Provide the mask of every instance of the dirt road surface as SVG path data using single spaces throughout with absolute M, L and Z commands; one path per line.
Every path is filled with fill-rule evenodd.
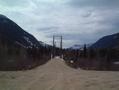
M 69 67 L 65 64 L 63 60 L 59 58 L 57 58 L 50 60 L 48 63 L 35 69 L 26 71 L 0 71 L 0 90 L 119 90 L 119 72 L 100 71 L 86 71 L 78 69 L 77 70 Z

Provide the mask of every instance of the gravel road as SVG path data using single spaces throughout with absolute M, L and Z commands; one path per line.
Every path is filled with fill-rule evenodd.
M 74 69 L 69 67 L 65 64 L 63 60 L 57 57 L 57 58 L 50 60 L 47 64 L 40 66 L 37 68 L 32 70 L 24 71 L 10 71 L 4 72 L 6 71 L 0 71 L 0 90 L 119 90 L 119 72 L 100 71 L 87 71 L 78 69 Z

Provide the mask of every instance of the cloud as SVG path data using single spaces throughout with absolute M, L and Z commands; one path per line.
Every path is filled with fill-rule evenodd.
M 13 1 L 7 0 L 2 0 L 0 1 L 1 5 L 9 7 L 16 7 L 23 6 L 27 5 L 28 1 L 29 0 L 11 0 Z
M 69 4 L 70 2 L 70 5 L 72 5 L 76 7 L 94 7 L 107 8 L 107 7 L 110 8 L 114 7 L 118 7 L 119 3 L 119 0 L 70 0 Z
M 43 41 L 50 44 L 52 43 L 52 37 L 54 34 L 57 35 L 63 35 L 64 39 L 64 47 L 66 47 L 70 46 L 74 44 L 81 44 L 94 42 L 100 38 L 101 37 L 110 34 L 118 32 L 118 28 L 119 20 L 118 18 L 119 14 L 119 0 L 71 0 L 12 0 L 12 2 L 9 0 L 1 0 L 0 3 L 0 13 L 5 15 L 7 16 L 14 21 L 24 29 L 35 36 L 38 40 Z

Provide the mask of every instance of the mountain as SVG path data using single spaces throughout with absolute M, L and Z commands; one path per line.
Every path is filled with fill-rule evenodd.
M 116 34 L 105 36 L 100 39 L 95 43 L 90 47 L 92 48 L 114 48 L 119 47 L 119 33 L 116 33 Z
M 84 46 L 85 45 L 81 45 L 75 44 L 77 45 L 73 45 L 73 46 L 69 48 L 72 49 L 77 50 L 78 49 L 83 50 Z M 86 44 L 87 48 L 91 46 L 93 44 Z
M 10 43 L 11 44 L 13 44 L 21 46 L 26 48 L 29 47 L 39 47 L 40 45 L 36 38 L 30 34 L 25 31 L 19 26 L 14 22 L 5 16 L 4 15 L 0 15 L 0 39 L 3 39 L 3 41 L 6 41 Z
M 0 70 L 24 70 L 33 68 L 39 65 L 45 64 L 50 58 L 50 52 L 51 52 L 49 47 L 47 48 L 46 49 L 46 44 L 40 41 L 40 42 L 33 36 L 25 31 L 19 26 L 14 22 L 5 16 L 4 15 L 0 15 Z
M 78 44 L 71 46 L 70 49 L 74 49 L 75 50 L 79 49 L 83 49 L 84 45 L 76 45 Z
M 40 45 L 47 48 L 52 48 L 52 45 L 47 44 L 41 41 L 39 41 Z

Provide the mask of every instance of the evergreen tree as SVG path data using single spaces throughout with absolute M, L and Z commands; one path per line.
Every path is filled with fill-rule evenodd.
M 83 54 L 86 59 L 87 56 L 87 48 L 85 43 L 84 45 Z

